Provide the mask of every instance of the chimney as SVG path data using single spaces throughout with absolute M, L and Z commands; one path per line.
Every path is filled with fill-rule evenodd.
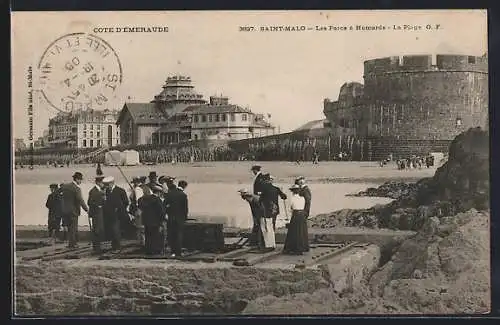
M 227 105 L 229 104 L 229 100 L 228 97 L 220 96 L 210 96 L 210 105 Z

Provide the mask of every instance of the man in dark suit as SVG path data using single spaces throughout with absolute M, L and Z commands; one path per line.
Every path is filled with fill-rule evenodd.
M 266 212 L 267 217 L 272 217 L 273 230 L 276 226 L 276 219 L 280 212 L 279 203 L 279 197 L 283 200 L 287 200 L 287 195 L 278 187 L 273 184 L 272 181 L 273 180 L 270 174 L 267 173 L 263 175 L 262 195 L 260 197 Z
M 165 211 L 164 206 L 159 196 L 163 189 L 158 185 L 152 187 L 152 194 L 147 194 L 141 197 L 138 201 L 139 208 L 142 212 L 142 221 L 144 226 L 145 240 L 145 250 L 147 255 L 152 255 L 161 254 L 164 249 L 164 233 L 161 228 L 163 227 L 165 216 Z
M 62 206 L 61 199 L 62 201 L 62 195 L 59 186 L 59 184 L 50 184 L 50 189 L 51 193 L 48 196 L 46 202 L 46 206 L 48 209 L 48 227 L 49 237 L 54 239 L 54 242 L 58 237 L 61 226 L 62 214 L 61 210 Z
M 255 165 L 253 166 L 252 166 L 251 170 L 254 176 L 253 190 L 253 194 L 256 195 L 260 195 L 261 191 L 262 193 L 263 180 L 263 176 L 260 165 Z
M 168 244 L 171 248 L 172 257 L 182 256 L 182 251 L 183 229 L 188 216 L 188 202 L 187 195 L 182 191 L 178 189 L 172 178 L 169 178 L 167 182 L 168 188 L 168 193 L 165 194 L 164 199 L 164 203 L 167 216 L 167 236 Z
M 104 215 L 103 211 L 105 203 L 105 195 L 104 186 L 103 182 L 104 176 L 97 176 L 95 179 L 95 185 L 89 192 L 88 201 L 87 201 L 89 209 L 88 215 L 91 220 L 92 230 L 92 238 L 93 250 L 95 254 L 101 254 L 101 244 L 105 239 L 104 219 Z
M 82 207 L 87 213 L 89 209 L 82 196 L 80 185 L 83 179 L 83 175 L 79 172 L 75 172 L 73 176 L 73 182 L 63 185 L 62 190 L 62 206 L 64 224 L 68 226 L 68 248 L 77 248 L 78 218 L 80 215 Z
M 113 252 L 118 252 L 121 248 L 122 227 L 126 225 L 130 220 L 127 210 L 127 207 L 129 203 L 128 197 L 126 192 L 123 188 L 116 186 L 113 177 L 105 177 L 103 180 L 106 190 L 106 201 L 104 206 L 105 228 L 109 226 L 111 241 Z

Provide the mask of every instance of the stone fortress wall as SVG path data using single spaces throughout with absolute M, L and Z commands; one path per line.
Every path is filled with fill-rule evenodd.
M 364 62 L 364 85 L 357 83 L 346 83 L 342 87 L 337 101 L 324 100 L 324 112 L 332 126 L 332 132 L 336 135 L 350 135 L 365 138 L 393 138 L 399 140 L 450 140 L 468 128 L 479 126 L 488 130 L 488 61 L 487 54 L 481 57 L 461 55 L 409 55 L 373 59 Z

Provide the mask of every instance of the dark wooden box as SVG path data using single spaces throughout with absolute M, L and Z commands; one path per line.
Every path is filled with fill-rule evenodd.
M 189 223 L 189 222 L 184 225 L 183 247 L 189 250 L 199 250 L 205 252 L 215 252 L 224 250 L 224 245 L 223 224 L 209 223 Z

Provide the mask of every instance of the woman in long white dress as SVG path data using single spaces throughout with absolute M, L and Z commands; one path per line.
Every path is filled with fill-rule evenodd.
M 290 187 L 292 194 L 290 199 L 291 219 L 289 224 L 283 252 L 286 254 L 301 255 L 308 250 L 308 238 L 304 238 L 304 227 L 306 226 L 304 209 L 305 205 L 305 198 L 299 195 L 300 189 L 300 185 L 295 184 Z

